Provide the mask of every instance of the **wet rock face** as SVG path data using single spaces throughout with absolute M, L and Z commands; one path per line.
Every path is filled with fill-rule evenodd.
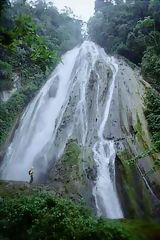
M 92 147 L 97 138 L 97 132 L 103 118 L 103 114 L 105 109 L 107 93 L 112 79 L 113 74 L 111 69 L 109 65 L 105 64 L 107 63 L 101 60 L 97 60 L 95 63 L 94 70 L 91 71 L 90 77 L 88 83 L 86 87 L 86 96 L 85 94 L 86 101 L 87 111 L 86 109 L 87 115 L 88 128 L 87 139 L 87 144 L 91 145 Z
M 55 83 L 53 86 L 52 84 L 48 92 L 48 96 L 51 98 L 57 97 L 56 96 L 59 84 L 60 79 L 57 77 L 56 76 Z
M 136 167 L 137 166 L 132 166 L 132 167 L 127 164 L 127 160 L 132 157 L 131 156 L 131 155 L 125 151 L 120 153 L 119 153 L 116 159 L 116 180 L 117 178 L 116 185 L 117 187 L 120 200 L 123 207 L 124 215 L 127 218 L 136 218 L 137 216 L 141 218 L 152 218 L 156 215 L 155 214 L 153 206 L 153 202 L 149 192 L 147 190 L 145 184 L 138 171 Z
M 122 60 L 118 59 L 119 70 L 116 77 L 117 79 L 111 106 L 109 119 L 106 125 L 106 136 L 114 139 L 117 152 L 116 169 L 117 187 L 123 208 L 126 216 L 142 216 L 140 217 L 149 216 L 156 216 L 155 204 L 157 206 L 157 200 L 152 192 L 148 188 L 142 176 L 142 172 L 145 173 L 151 169 L 153 165 L 153 161 L 152 157 L 146 157 L 138 162 L 137 163 L 138 165 L 129 169 L 124 164 L 124 160 L 126 161 L 146 150 L 151 145 L 150 136 L 147 127 L 147 123 L 144 114 L 144 103 L 143 99 L 145 94 L 145 91 L 148 86 L 148 84 L 144 82 L 137 68 L 132 68 Z M 157 171 L 150 176 L 146 177 L 150 187 L 154 189 L 153 184 L 155 181 L 159 186 L 160 184 Z M 128 157 L 124 156 L 123 152 L 126 152 Z M 128 180 L 127 175 L 131 175 Z

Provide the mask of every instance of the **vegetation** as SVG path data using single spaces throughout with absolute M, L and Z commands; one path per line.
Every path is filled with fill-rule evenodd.
M 132 155 L 129 152 L 125 151 L 120 151 L 118 152 L 117 153 L 117 159 L 120 164 L 118 166 L 118 173 L 119 171 L 121 177 L 118 181 L 121 187 L 121 193 L 124 199 L 122 200 L 125 207 L 126 213 L 129 217 L 133 218 L 137 218 L 141 213 L 141 217 L 146 218 L 152 217 L 153 215 L 152 203 L 150 197 L 150 192 L 149 194 L 147 189 L 146 191 L 146 187 L 143 180 L 137 172 L 135 165 L 134 163 L 132 166 L 128 163 L 128 159 L 131 159 Z M 135 189 L 135 185 L 136 183 L 136 187 Z
M 66 146 L 63 154 L 60 159 L 53 167 L 53 169 L 51 169 L 49 174 L 50 180 L 53 183 L 56 190 L 64 195 L 74 198 L 80 198 L 80 194 L 85 191 L 87 191 L 86 188 L 86 184 L 84 180 L 83 166 L 82 161 L 81 152 L 81 148 L 77 143 L 77 142 L 73 140 L 69 140 Z
M 73 200 L 80 201 L 85 201 L 90 204 L 90 209 L 93 210 L 93 206 L 90 202 L 92 197 L 92 190 L 89 185 L 96 179 L 96 170 L 95 163 L 92 156 L 92 150 L 89 146 L 85 147 L 78 144 L 76 140 L 72 139 L 69 139 L 66 145 L 62 155 L 59 160 L 48 170 L 49 181 L 53 184 L 56 191 L 64 196 L 68 197 Z
M 0 145 L 4 143 L 15 121 L 46 80 L 49 74 L 60 60 L 60 56 L 66 51 L 69 50 L 82 41 L 81 31 L 82 21 L 70 16 L 72 14 L 68 9 L 62 13 L 59 13 L 52 3 L 47 3 L 42 0 L 36 1 L 29 3 L 31 1 L 18 0 L 14 1 L 11 6 L 10 1 L 4 0 L 0 4 L 0 91 L 12 89 L 14 84 L 13 73 L 18 77 L 21 87 L 11 98 L 7 103 L 0 102 Z
M 130 223 L 123 221 L 113 221 L 98 219 L 92 216 L 87 209 L 68 200 L 58 198 L 47 194 L 39 193 L 32 194 L 30 196 L 24 195 L 23 197 L 19 195 L 13 198 L 6 197 L 0 201 L 0 238 L 13 240 L 24 239 L 58 239 L 70 240 L 73 239 L 83 239 L 90 240 L 88 239 L 113 240 L 121 240 L 152 239 L 153 235 L 148 238 L 139 235 L 138 229 L 135 229 L 136 224 Z M 154 231 L 159 236 L 158 229 L 155 231 L 156 226 L 154 226 Z M 149 225 L 150 231 L 153 226 Z
M 157 143 L 157 147 L 160 151 L 160 94 L 159 94 L 155 91 L 151 89 L 149 89 L 146 95 L 146 110 L 145 112 L 146 118 L 148 121 L 149 129 L 153 136 L 153 138 Z

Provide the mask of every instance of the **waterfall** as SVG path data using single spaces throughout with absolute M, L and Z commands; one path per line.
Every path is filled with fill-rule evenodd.
M 104 50 L 92 42 L 86 41 L 80 46 L 68 52 L 63 56 L 62 61 L 57 67 L 51 75 L 49 79 L 26 109 L 22 115 L 18 129 L 15 132 L 14 137 L 7 151 L 0 171 L 2 179 L 9 180 L 17 180 L 28 181 L 28 171 L 32 165 L 35 169 L 35 178 L 37 181 L 43 176 L 47 174 L 48 166 L 59 159 L 64 150 L 66 144 L 70 138 L 76 138 L 80 146 L 89 147 L 93 150 L 93 157 L 97 166 L 97 175 L 93 192 L 98 215 L 110 218 L 121 218 L 123 215 L 118 198 L 116 190 L 115 177 L 115 155 L 114 142 L 105 139 L 107 132 L 107 123 L 110 111 L 110 107 L 113 95 L 118 67 L 114 58 L 107 56 Z
M 110 58 L 108 61 L 111 66 L 113 73 L 113 77 L 106 103 L 106 107 L 104 113 L 103 120 L 99 128 L 98 133 L 98 139 L 94 146 L 93 145 L 94 158 L 98 166 L 98 175 L 96 183 L 94 188 L 93 191 L 95 198 L 99 216 L 106 216 L 110 218 L 122 218 L 123 214 L 120 205 L 117 195 L 115 187 L 115 155 L 114 142 L 105 140 L 103 135 L 105 130 L 105 126 L 109 115 L 110 106 L 113 94 L 114 87 L 116 74 L 118 70 L 118 67 L 114 60 L 114 58 Z M 107 203 L 111 203 L 110 205 Z

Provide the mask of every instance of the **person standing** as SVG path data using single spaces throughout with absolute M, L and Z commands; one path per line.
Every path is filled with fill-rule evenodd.
M 29 171 L 30 179 L 30 183 L 29 181 L 30 185 L 33 181 L 33 175 L 34 171 L 33 173 L 33 167 L 31 167 L 31 169 Z

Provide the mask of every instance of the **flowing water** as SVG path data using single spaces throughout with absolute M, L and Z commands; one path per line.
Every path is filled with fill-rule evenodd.
M 106 105 L 104 113 L 103 120 L 99 128 L 98 133 L 98 139 L 93 148 L 94 155 L 94 159 L 97 163 L 98 167 L 98 176 L 96 184 L 93 190 L 93 191 L 95 198 L 98 211 L 98 215 L 101 216 L 101 215 L 106 216 L 110 218 L 116 218 L 114 217 L 122 218 L 123 214 L 121 209 L 116 191 L 115 182 L 114 183 L 115 177 L 115 155 L 116 155 L 114 147 L 114 142 L 105 140 L 104 136 L 103 136 L 105 129 L 105 125 L 106 125 L 109 114 L 110 107 L 114 89 L 115 84 L 115 80 L 116 74 L 118 70 L 118 67 L 114 60 L 114 58 L 111 58 L 110 61 L 111 67 L 113 74 L 112 82 L 108 92 L 109 92 L 106 102 Z M 112 202 L 112 208 L 111 205 L 105 204 L 108 202 Z
M 31 103 L 27 107 L 20 121 L 19 127 L 15 132 L 14 137 L 8 149 L 1 167 L 1 178 L 8 180 L 20 180 L 24 181 L 28 180 L 28 170 L 33 165 L 35 169 L 35 178 L 38 180 L 47 173 L 48 166 L 59 159 L 69 138 L 76 138 L 81 146 L 90 147 L 93 151 L 93 155 L 97 168 L 97 177 L 93 191 L 98 214 L 110 218 L 121 218 L 123 215 L 118 198 L 116 190 L 115 177 L 115 155 L 114 142 L 106 140 L 107 130 L 107 122 L 109 115 L 118 68 L 115 59 L 106 55 L 103 49 L 91 42 L 86 41 L 80 46 L 66 53 L 63 57 L 61 62 L 54 71 L 46 83 Z

